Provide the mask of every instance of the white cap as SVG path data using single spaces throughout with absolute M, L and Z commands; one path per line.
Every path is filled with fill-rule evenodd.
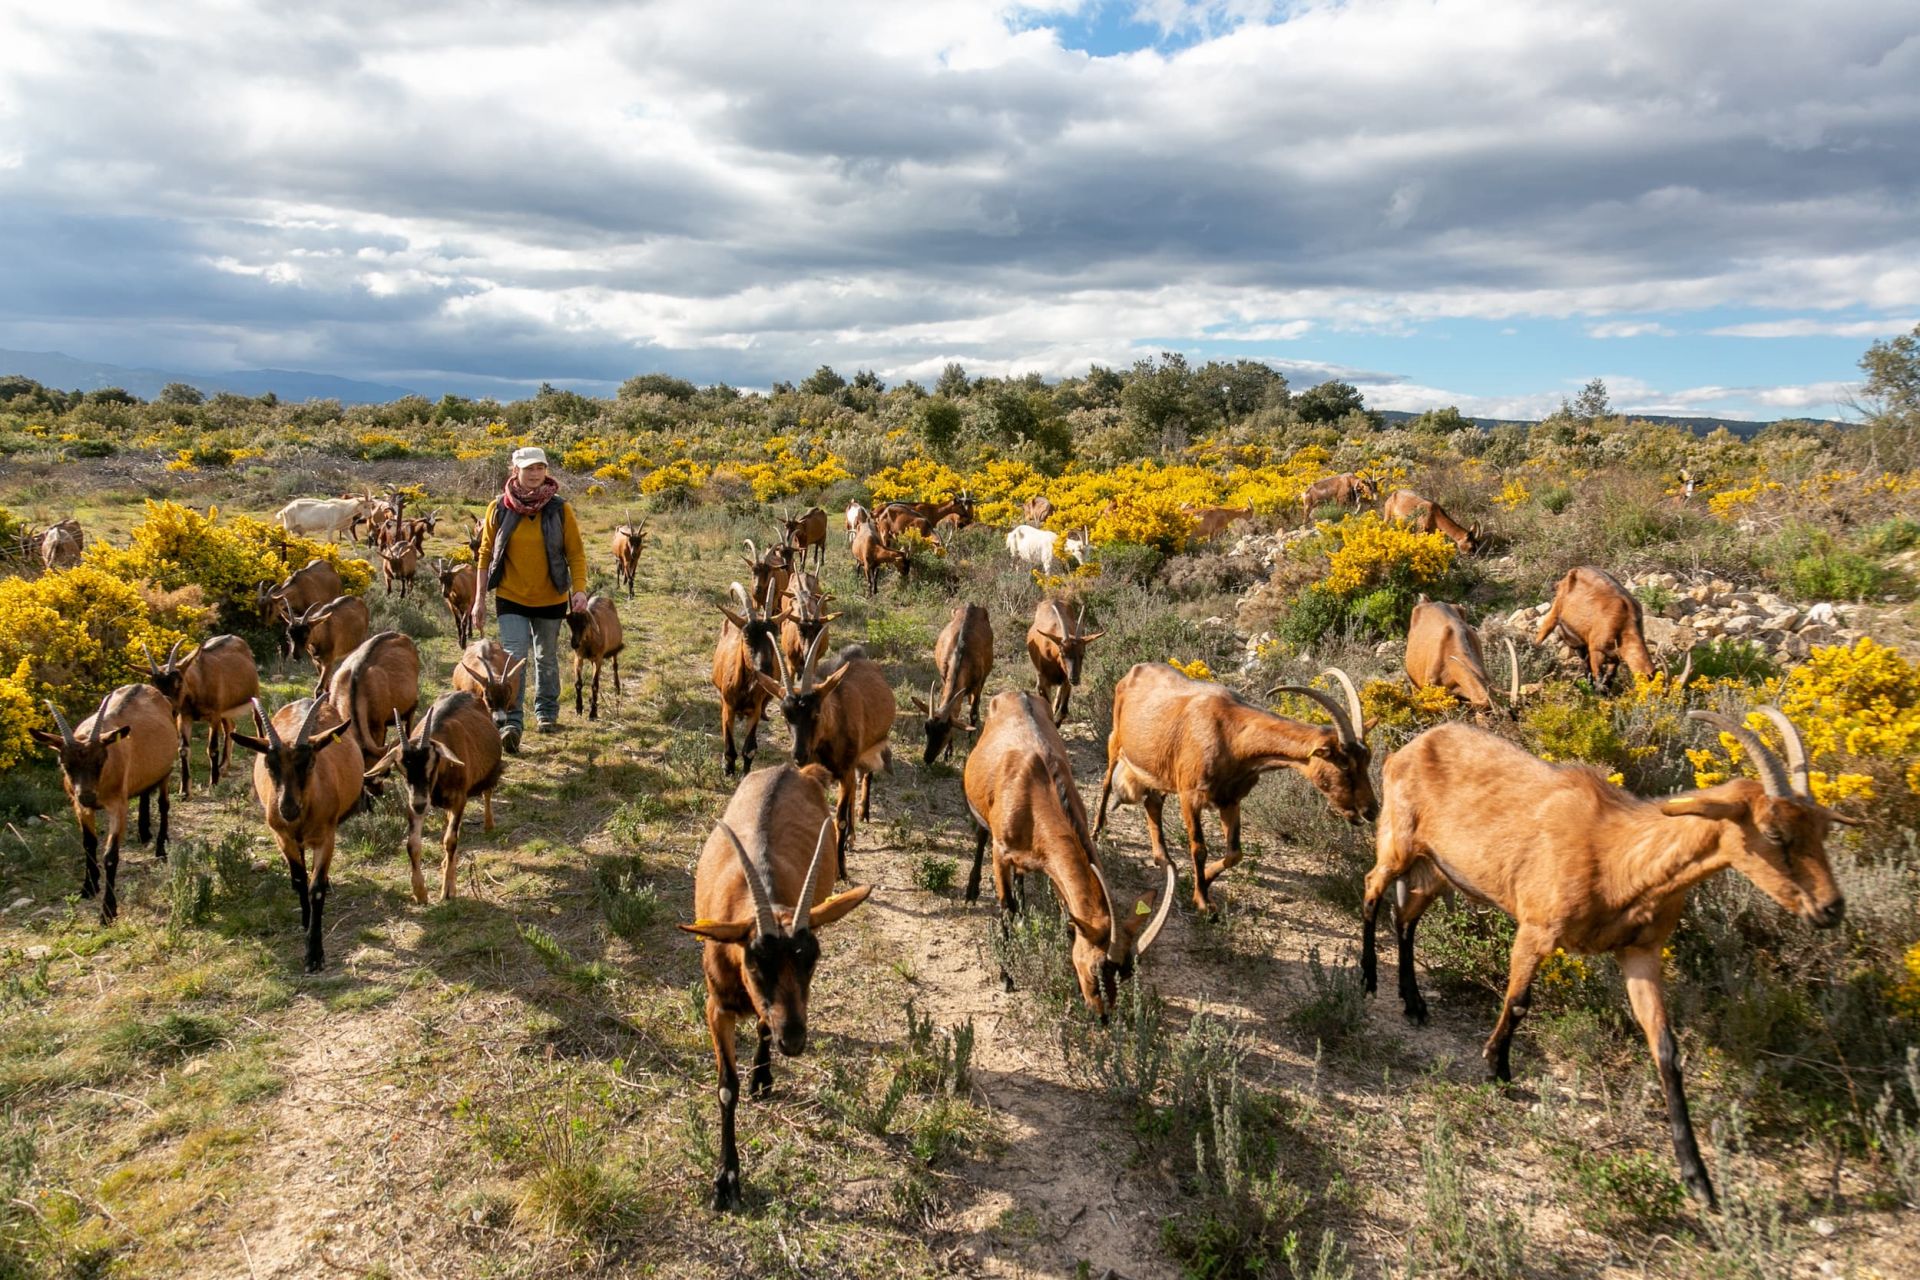
M 535 446 L 518 447 L 511 456 L 511 464 L 514 469 L 519 469 L 532 464 L 547 465 L 548 460 L 543 448 Z

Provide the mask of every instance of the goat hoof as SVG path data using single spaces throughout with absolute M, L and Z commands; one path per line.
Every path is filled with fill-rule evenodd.
M 303 967 L 304 973 L 312 974 L 320 972 L 324 967 L 324 960 L 320 957 L 309 956 L 306 960 Z
M 1406 1002 L 1404 1013 L 1407 1020 L 1417 1026 L 1424 1026 L 1428 1021 L 1428 1011 L 1424 1000 Z
M 713 1211 L 718 1212 L 730 1211 L 738 1208 L 741 1200 L 740 1178 L 738 1172 L 733 1170 L 724 1170 L 715 1178 L 714 1185 Z

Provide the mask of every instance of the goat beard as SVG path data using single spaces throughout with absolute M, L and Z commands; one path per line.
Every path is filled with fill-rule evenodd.
M 503 499 L 508 508 L 523 517 L 538 513 L 557 492 L 559 487 L 554 477 L 548 476 L 539 486 L 531 490 L 522 489 L 510 476 L 503 485 Z

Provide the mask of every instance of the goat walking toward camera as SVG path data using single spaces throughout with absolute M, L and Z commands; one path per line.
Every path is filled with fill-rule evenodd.
M 1798 731 L 1778 708 L 1762 711 L 1782 733 L 1788 763 L 1784 767 L 1755 733 L 1714 712 L 1688 714 L 1739 741 L 1761 777 L 1644 801 L 1611 783 L 1589 766 L 1548 764 L 1500 738 L 1457 722 L 1431 729 L 1391 756 L 1384 768 L 1376 863 L 1367 877 L 1363 910 L 1362 975 L 1368 993 L 1376 989 L 1375 924 L 1385 894 L 1394 889 L 1400 994 L 1407 1017 L 1422 1022 L 1427 1012 L 1413 970 L 1417 920 L 1438 894 L 1454 888 L 1500 907 L 1517 921 L 1505 1000 L 1484 1054 L 1499 1081 L 1511 1081 L 1509 1050 L 1514 1028 L 1529 1008 L 1532 982 L 1541 963 L 1556 951 L 1614 955 L 1662 1082 L 1679 1170 L 1690 1191 L 1710 1207 L 1716 1199 L 1695 1139 L 1683 1090 L 1678 1050 L 1664 1004 L 1662 955 L 1694 885 L 1726 869 L 1736 870 L 1783 907 L 1820 928 L 1838 924 L 1845 908 L 1824 847 L 1831 824 L 1855 822 L 1812 799 L 1807 754 Z
M 757 732 L 769 700 L 778 697 L 779 684 L 773 679 L 782 662 L 777 652 L 785 615 L 771 615 L 754 605 L 741 583 L 732 583 L 730 593 L 737 607 L 718 606 L 725 619 L 714 649 L 711 680 L 720 697 L 720 719 L 724 745 L 724 773 L 734 776 L 737 757 L 749 772 L 757 749 Z M 735 726 L 744 720 L 743 746 L 736 752 Z
M 1107 766 L 1101 792 L 1096 835 L 1104 832 L 1110 795 L 1143 807 L 1156 863 L 1170 863 L 1161 826 L 1166 795 L 1178 797 L 1192 864 L 1196 908 L 1208 912 L 1211 882 L 1241 859 L 1240 806 L 1264 773 L 1283 768 L 1296 770 L 1321 792 L 1334 812 L 1354 823 L 1378 810 L 1369 772 L 1371 760 L 1359 696 L 1346 672 L 1328 669 L 1346 690 L 1346 705 L 1310 687 L 1286 685 L 1268 692 L 1296 692 L 1322 705 L 1334 724 L 1329 728 L 1284 717 L 1255 706 L 1218 683 L 1195 680 L 1165 662 L 1136 664 L 1115 686 Z M 1205 808 L 1218 810 L 1227 843 L 1226 857 L 1208 864 L 1201 824 Z
M 175 642 L 164 663 L 154 663 L 151 651 L 141 644 L 149 669 L 149 680 L 170 703 L 176 721 L 182 797 L 190 795 L 189 748 L 193 723 L 203 721 L 208 725 L 209 788 L 216 785 L 229 758 L 235 720 L 259 690 L 259 678 L 250 647 L 236 635 L 218 635 L 206 640 L 183 659 L 177 657 L 184 640 Z
M 472 564 L 454 565 L 442 558 L 435 562 L 435 574 L 440 584 L 442 597 L 454 621 L 457 643 L 464 648 L 473 636 L 472 609 L 478 586 L 478 572 Z
M 288 865 L 291 883 L 300 902 L 302 926 L 306 936 L 305 972 L 317 972 L 324 966 L 323 913 L 339 823 L 358 805 L 363 790 L 361 753 L 348 734 L 352 726 L 322 699 L 303 699 L 283 706 L 269 721 L 256 698 L 252 701 L 258 735 L 235 734 L 235 743 L 256 754 L 252 780 L 268 826 Z M 306 856 L 312 851 L 311 871 Z
M 1037 689 L 1043 700 L 1047 701 L 1056 724 L 1065 724 L 1072 690 L 1079 684 L 1086 646 L 1105 635 L 1105 630 L 1084 632 L 1085 606 L 1077 606 L 1072 614 L 1058 601 L 1044 600 L 1038 604 L 1026 638 L 1026 648 L 1037 679 Z
M 801 1056 L 807 1046 L 809 989 L 821 951 L 814 932 L 840 919 L 867 899 L 871 887 L 863 884 L 833 895 L 830 877 L 821 873 L 835 829 L 826 801 L 827 772 L 818 766 L 780 766 L 746 776 L 703 846 L 694 876 L 694 923 L 678 927 L 703 939 L 702 966 L 706 984 L 705 1014 L 718 1073 L 721 1163 L 713 1182 L 715 1211 L 737 1208 L 742 1194 L 735 1119 L 740 1085 L 735 1045 L 735 1025 L 743 1017 L 754 1018 L 759 1037 L 749 1085 L 755 1097 L 772 1091 L 772 1045 L 787 1057 Z
M 487 708 L 496 727 L 503 725 L 507 714 L 518 704 L 522 692 L 525 658 L 513 659 L 497 639 L 486 638 L 473 641 L 466 649 L 454 670 L 450 682 L 454 689 L 471 694 Z
M 82 899 L 101 893 L 101 922 L 110 924 L 118 914 L 116 884 L 129 798 L 138 797 L 138 837 L 147 840 L 150 829 L 150 797 L 158 797 L 159 821 L 154 856 L 164 862 L 169 831 L 169 794 L 175 732 L 172 706 L 160 692 L 147 684 L 134 684 L 115 688 L 75 730 L 51 700 L 46 703 L 58 732 L 30 729 L 32 738 L 58 754 L 63 781 L 80 831 L 84 861 Z M 104 812 L 107 826 L 104 883 L 100 871 L 98 816 Z
M 343 593 L 343 583 L 337 570 L 325 560 L 315 558 L 277 584 L 269 580 L 261 580 L 256 587 L 256 601 L 260 614 L 268 624 L 287 621 L 315 605 L 331 600 Z M 283 645 L 282 656 L 291 656 Z
M 648 533 L 644 520 L 636 526 L 630 520 L 615 528 L 612 537 L 612 552 L 617 582 L 625 588 L 630 598 L 634 593 L 638 562 Z
M 577 715 L 586 707 L 583 695 L 583 671 L 586 663 L 593 663 L 594 674 L 588 720 L 597 719 L 602 667 L 611 661 L 613 680 L 613 693 L 617 696 L 622 693 L 619 660 L 624 644 L 622 625 L 613 602 L 604 595 L 596 594 L 589 598 L 585 608 L 568 614 L 567 621 L 574 658 L 573 667 Z
M 964 790 L 976 833 L 976 850 L 965 899 L 977 902 L 984 852 L 991 843 L 995 886 L 1005 930 L 1020 907 L 1014 888 L 1015 877 L 1034 870 L 1047 875 L 1073 925 L 1071 958 L 1086 1005 L 1105 1022 L 1117 996 L 1117 982 L 1131 977 L 1135 961 L 1157 938 L 1172 908 L 1177 880 L 1169 862 L 1157 912 L 1144 896 L 1123 913 L 1110 890 L 1090 837 L 1084 804 L 1074 783 L 1068 754 L 1044 701 L 1033 693 L 1008 690 L 995 695 L 963 774 Z
M 916 697 L 911 700 L 926 717 L 927 743 L 924 762 L 932 764 L 943 750 L 951 757 L 954 723 L 960 702 L 970 699 L 970 727 L 977 731 L 980 726 L 980 707 L 984 684 L 993 667 L 993 634 L 986 608 L 971 603 L 954 606 L 948 623 L 936 641 L 934 657 L 937 674 L 924 701 Z
M 379 780 L 398 766 L 404 776 L 409 797 L 407 847 L 414 896 L 421 905 L 428 901 L 427 887 L 419 865 L 424 824 L 429 808 L 441 808 L 447 815 L 443 836 L 442 901 L 456 897 L 459 838 L 467 801 L 476 793 L 484 800 L 484 832 L 493 831 L 492 799 L 503 769 L 502 738 L 485 704 L 467 692 L 453 691 L 442 695 L 429 709 L 418 730 L 410 737 L 401 732 L 400 739 L 366 774 L 366 780 Z

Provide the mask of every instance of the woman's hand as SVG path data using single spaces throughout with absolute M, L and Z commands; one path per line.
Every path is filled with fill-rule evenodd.
M 588 601 L 587 594 L 575 590 L 570 597 L 569 606 L 570 612 L 582 612 L 586 610 Z
M 485 594 L 477 593 L 471 613 L 472 630 L 476 636 L 484 634 L 485 608 Z

